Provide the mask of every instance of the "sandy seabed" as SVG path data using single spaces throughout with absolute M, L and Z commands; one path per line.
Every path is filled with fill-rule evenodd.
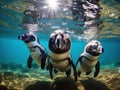
M 2 67 L 6 65 L 1 66 L 0 64 L 0 90 L 120 90 L 120 67 L 114 67 L 106 65 L 101 67 L 101 69 L 99 75 L 95 78 L 93 78 L 93 76 L 94 70 L 90 75 L 86 76 L 84 73 L 79 77 L 77 82 L 75 82 L 73 78 L 69 78 L 64 75 L 60 73 L 59 73 L 56 75 L 55 75 L 53 80 L 51 80 L 49 75 L 49 71 L 43 70 L 37 67 L 29 69 L 26 67 L 21 67 L 17 68 L 12 67 L 14 68 L 7 67 L 9 68 L 4 68 Z M 19 66 L 17 65 L 16 65 L 17 67 Z

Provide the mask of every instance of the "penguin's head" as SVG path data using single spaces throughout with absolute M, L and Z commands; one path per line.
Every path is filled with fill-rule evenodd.
M 67 32 L 61 30 L 57 30 L 55 31 L 50 35 L 49 42 L 49 48 L 52 52 L 57 53 L 64 53 L 70 50 L 71 45 L 71 41 L 69 36 Z
M 96 40 L 93 40 L 91 41 L 87 44 L 85 48 L 86 52 L 94 56 L 98 56 L 104 52 L 104 50 L 100 42 Z
M 36 35 L 30 32 L 28 33 L 26 33 L 18 36 L 18 39 L 22 40 L 26 43 L 31 43 L 29 42 L 37 41 L 37 39 Z
M 26 10 L 22 13 L 25 13 L 23 14 L 29 17 L 32 17 L 34 19 L 40 17 L 39 12 L 35 11 L 37 10 L 33 10 L 27 9 L 29 10 Z

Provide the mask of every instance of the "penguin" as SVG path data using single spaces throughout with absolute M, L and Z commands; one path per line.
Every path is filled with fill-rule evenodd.
M 41 67 L 41 69 L 44 69 L 47 58 L 47 54 L 45 48 L 40 44 L 38 39 L 36 35 L 34 33 L 30 32 L 28 33 L 26 33 L 18 36 L 18 39 L 24 41 L 28 48 L 30 52 L 30 54 L 28 58 L 27 63 L 28 68 L 31 68 L 32 63 L 33 59 L 37 65 Z
M 40 20 L 42 16 L 41 14 L 40 16 L 40 12 L 38 10 L 34 9 L 36 10 L 32 10 L 28 9 L 23 12 L 23 13 L 26 17 L 24 18 L 30 19 L 30 18 L 31 16 L 31 23 L 37 23 L 38 25 L 38 20 Z M 25 24 L 25 19 L 23 19 L 24 21 Z M 30 21 L 29 19 L 29 24 L 30 22 Z M 26 21 L 28 21 L 27 19 Z
M 95 68 L 95 70 L 94 77 L 95 77 L 99 74 L 100 68 L 99 56 L 104 52 L 104 50 L 101 44 L 98 40 L 92 40 L 85 46 L 84 51 L 79 57 L 76 63 L 76 65 L 78 76 L 80 76 L 81 72 L 86 72 L 86 75 L 89 75 L 92 71 L 93 68 Z
M 72 60 L 71 53 L 70 55 L 71 42 L 70 37 L 67 32 L 66 32 L 62 30 L 57 30 L 52 33 L 51 34 L 49 40 L 48 49 L 49 61 L 48 59 L 49 63 L 50 76 L 52 80 L 53 78 L 53 74 L 52 72 L 54 67 L 54 72 L 57 73 L 58 71 L 62 72 L 66 72 L 67 77 L 70 77 L 71 71 L 71 66 L 73 69 L 74 73 L 75 81 L 77 81 L 77 74 L 75 66 Z

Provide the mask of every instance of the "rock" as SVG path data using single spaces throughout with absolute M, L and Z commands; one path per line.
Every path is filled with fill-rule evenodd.
M 9 69 L 14 70 L 22 68 L 22 64 L 9 63 L 1 63 L 0 68 L 3 69 Z
M 36 69 L 41 68 L 35 63 L 33 63 L 32 66 L 32 68 Z
M 120 61 L 119 61 L 115 63 L 114 66 L 116 67 L 120 67 Z
M 96 80 L 92 78 L 89 78 L 85 80 L 80 80 L 83 85 L 85 89 L 86 90 L 109 90 L 111 89 L 107 87 L 109 86 L 105 86 L 107 85 L 102 82 L 97 80 Z
M 7 65 L 9 66 L 8 67 L 12 70 L 21 69 L 22 68 L 22 64 L 11 63 Z
M 21 72 L 24 73 L 29 72 L 29 69 L 26 67 L 22 67 Z
M 77 86 L 74 80 L 70 78 L 66 77 L 62 78 L 59 78 L 55 79 L 53 83 L 51 84 L 50 89 L 51 90 L 78 90 Z
M 4 63 L 1 63 L 1 69 L 8 69 L 8 64 Z
M 9 69 L 0 69 L 1 70 L 0 75 L 0 90 L 119 90 L 120 88 L 119 84 L 120 82 L 120 67 L 116 67 L 108 65 L 107 66 L 102 68 L 100 74 L 95 78 L 94 79 L 92 75 L 85 76 L 87 75 L 83 74 L 85 73 L 81 74 L 81 77 L 79 77 L 77 82 L 74 81 L 74 79 L 70 78 L 64 76 L 63 73 L 59 73 L 55 75 L 54 80 L 51 80 L 49 76 L 49 72 L 46 70 L 41 70 L 38 66 L 38 69 L 34 68 L 28 69 L 30 68 L 25 67 L 22 67 L 22 69 L 12 69 L 12 71 L 9 67 Z M 2 66 L 7 66 L 11 67 L 7 64 Z
M 2 81 L 2 75 L 0 73 L 0 84 Z
M 24 90 L 49 90 L 50 84 L 52 82 L 48 81 L 37 81 L 37 82 L 26 87 Z
M 8 88 L 6 86 L 2 85 L 0 85 L 0 90 L 8 90 Z

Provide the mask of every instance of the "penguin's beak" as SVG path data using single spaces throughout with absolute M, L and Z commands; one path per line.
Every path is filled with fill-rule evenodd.
M 62 48 L 62 43 L 63 39 L 62 41 L 62 36 L 58 34 L 55 41 L 56 48 Z
M 26 34 L 22 34 L 24 35 L 19 35 L 18 38 L 20 40 L 24 40 L 26 38 Z
M 100 54 L 104 52 L 104 50 L 101 45 L 97 45 L 99 44 L 95 45 L 92 47 L 92 51 L 97 53 Z
M 22 36 L 20 34 L 18 37 L 19 40 L 22 40 Z

